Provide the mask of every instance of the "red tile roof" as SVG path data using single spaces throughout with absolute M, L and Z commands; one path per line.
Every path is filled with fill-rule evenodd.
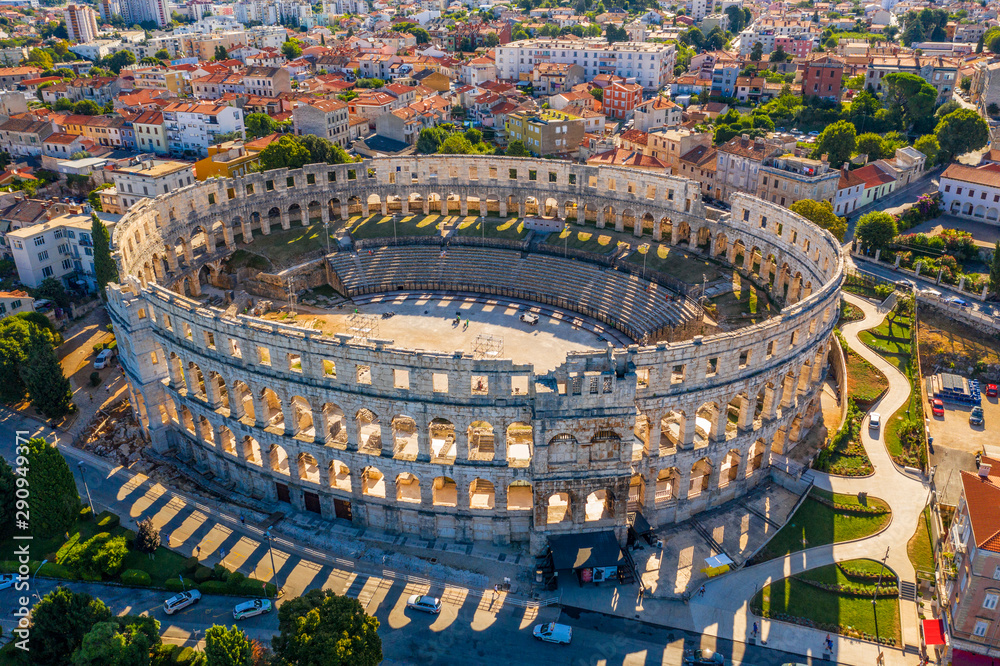
M 971 522 L 974 539 L 977 547 L 1000 553 L 1000 460 L 983 456 L 980 463 L 980 474 L 962 471 L 963 492 Z M 986 465 L 989 469 L 984 472 Z

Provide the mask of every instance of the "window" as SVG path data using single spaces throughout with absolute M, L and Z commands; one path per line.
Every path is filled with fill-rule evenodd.
M 983 604 L 983 608 L 990 610 L 996 609 L 997 605 L 1000 600 L 1000 593 L 996 592 L 987 592 L 984 599 Z
M 43 261 L 48 259 L 48 254 L 47 250 L 38 253 L 38 259 L 39 261 Z
M 995 580 L 1000 580 L 1000 565 L 996 566 L 996 567 L 994 571 L 993 578 Z
M 988 630 L 990 622 L 986 620 L 977 620 L 973 633 L 976 637 L 984 637 Z
M 34 241 L 34 245 L 36 246 L 40 246 L 45 244 L 45 240 L 44 236 L 38 236 L 33 239 Z
M 42 273 L 43 277 L 50 277 L 54 274 L 52 268 L 47 266 L 43 268 Z

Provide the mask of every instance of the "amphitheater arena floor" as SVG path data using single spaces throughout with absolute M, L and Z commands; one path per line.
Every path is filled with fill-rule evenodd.
M 420 293 L 404 292 L 361 297 L 337 309 L 301 307 L 296 318 L 297 323 L 331 334 L 340 333 L 358 334 L 352 328 L 351 315 L 356 307 L 360 313 L 377 315 L 377 331 L 368 334 L 372 337 L 392 340 L 399 347 L 440 352 L 462 351 L 474 354 L 478 335 L 490 335 L 502 340 L 503 347 L 496 357 L 511 358 L 515 364 L 532 364 L 539 373 L 551 371 L 565 361 L 567 352 L 606 349 L 605 337 L 619 346 L 633 342 L 618 331 L 582 315 L 530 302 L 468 294 Z M 530 325 L 520 321 L 518 316 L 531 311 L 539 316 L 538 325 Z M 287 309 L 266 314 L 266 319 L 279 319 Z M 455 325 L 457 313 L 461 313 L 462 323 Z M 395 313 L 391 318 L 381 318 L 387 312 Z

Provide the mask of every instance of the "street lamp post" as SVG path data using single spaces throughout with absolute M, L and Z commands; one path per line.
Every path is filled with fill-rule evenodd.
M 485 239 L 485 217 L 481 217 L 479 218 L 480 222 L 482 231 L 482 237 L 484 241 Z
M 323 223 L 326 237 L 326 250 L 328 256 L 330 253 L 330 248 L 329 225 L 329 220 L 325 220 Z
M 95 515 L 95 509 L 94 505 L 92 501 L 91 494 L 89 490 L 89 485 L 87 482 L 85 472 L 85 467 L 83 461 L 78 461 L 78 468 L 80 472 L 82 478 L 84 482 L 88 498 L 88 503 L 90 507 L 92 516 Z
M 41 600 L 40 596 L 37 591 L 35 584 L 35 579 L 40 569 L 47 563 L 47 559 L 41 562 L 32 575 L 30 584 L 32 592 L 36 599 Z
M 642 250 L 643 258 L 643 273 L 642 271 L 643 278 L 645 278 L 646 266 L 646 261 L 650 247 L 650 244 L 643 244 L 638 248 Z
M 564 239 L 564 258 L 568 257 L 568 240 L 570 233 L 570 226 L 568 223 L 564 225 L 564 230 L 565 234 Z
M 273 577 L 276 590 L 275 595 L 276 599 L 278 592 L 280 588 L 278 580 L 278 576 L 274 561 L 272 541 L 272 536 L 269 528 L 265 532 L 265 537 L 267 538 L 269 549 L 270 559 L 272 566 Z
M 396 220 L 396 216 L 397 215 L 393 214 L 392 219 L 393 223 L 394 235 L 394 246 L 397 242 L 397 235 Z
M 877 612 L 877 602 L 878 592 L 881 584 L 882 576 L 885 570 L 885 564 L 887 560 L 889 552 L 889 547 L 887 547 L 885 555 L 882 562 L 882 568 L 880 569 L 879 576 L 872 599 L 876 643 L 878 647 L 878 655 L 876 661 L 877 664 L 884 664 L 884 659 L 882 645 L 880 641 Z

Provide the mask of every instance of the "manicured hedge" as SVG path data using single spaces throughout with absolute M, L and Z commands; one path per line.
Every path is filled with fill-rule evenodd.
M 183 586 L 180 579 L 176 578 L 172 578 L 165 581 L 163 586 L 169 591 L 174 592 L 179 592 L 197 587 L 196 583 L 192 579 L 184 578 Z
M 105 531 L 109 531 L 120 525 L 120 518 L 116 515 L 107 511 L 105 511 L 97 516 L 98 526 Z
M 120 579 L 123 584 L 139 586 L 151 586 L 152 583 L 150 575 L 144 571 L 131 569 L 125 571 L 120 575 Z
M 42 577 L 64 578 L 69 580 L 73 580 L 78 577 L 65 567 L 50 560 L 39 573 Z M 0 573 L 18 573 L 19 563 L 15 561 L 0 561 Z M 35 573 L 41 563 L 40 561 L 28 561 L 28 567 L 32 575 Z
M 198 584 L 210 581 L 213 577 L 213 570 L 206 566 L 200 565 L 195 570 L 192 577 Z

